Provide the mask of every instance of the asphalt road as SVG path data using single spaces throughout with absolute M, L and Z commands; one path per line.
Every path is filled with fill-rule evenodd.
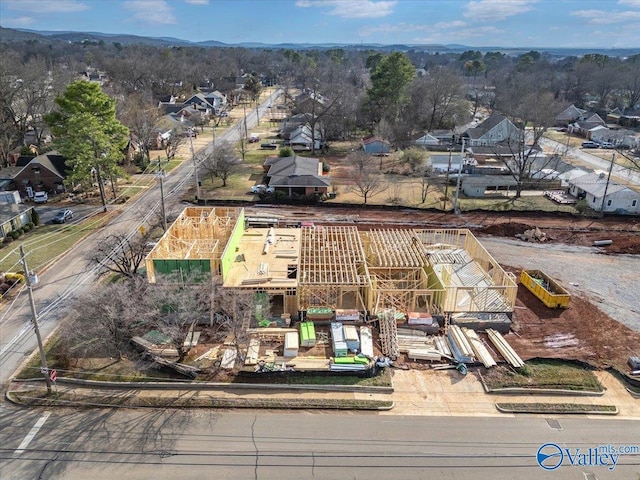
M 585 150 L 578 148 L 569 148 L 567 153 L 569 157 L 574 157 L 580 162 L 589 166 L 590 168 L 607 172 L 611 166 L 611 161 L 603 159 Z M 640 172 L 629 169 L 619 165 L 614 165 L 611 172 L 612 181 L 628 182 L 634 185 L 640 185 Z M 567 147 L 564 144 L 544 137 L 541 141 L 542 146 L 552 151 L 562 151 Z M 614 151 L 610 150 L 612 156 Z
M 6 406 L 0 410 L 0 468 L 3 480 L 34 479 L 158 479 L 162 478 L 201 479 L 351 479 L 384 480 L 447 479 L 465 480 L 492 479 L 637 479 L 640 474 L 640 454 L 620 456 L 613 471 L 602 465 L 571 466 L 567 457 L 557 470 L 547 472 L 536 463 L 537 448 L 546 443 L 555 443 L 573 453 L 601 445 L 635 445 L 640 443 L 640 422 L 564 417 L 547 420 L 543 418 L 401 417 L 374 414 L 274 412 L 270 411 L 160 410 L 21 410 Z
M 136 235 L 140 226 L 148 226 L 160 213 L 160 186 L 157 184 L 133 200 L 125 205 L 111 205 L 108 210 L 113 217 L 109 223 L 79 243 L 56 264 L 44 272 L 39 273 L 39 286 L 34 292 L 36 306 L 39 316 L 42 335 L 45 337 L 52 332 L 64 314 L 64 308 L 69 306 L 75 298 L 91 291 L 98 277 L 97 268 L 87 261 L 97 244 L 105 241 L 109 234 L 124 233 L 131 236 Z M 0 391 L 4 391 L 7 380 L 16 369 L 36 348 L 36 342 L 31 321 L 31 313 L 26 291 L 23 291 L 13 303 L 4 306 L 0 314 Z M 187 188 L 194 185 L 194 162 L 184 162 L 167 176 L 164 182 L 165 199 L 168 216 L 176 214 L 182 209 L 181 198 Z M 225 141 L 236 142 L 242 130 L 237 123 L 218 136 L 217 141 Z M 278 90 L 258 109 L 261 115 L 268 113 L 267 103 L 273 102 L 282 93 Z M 246 123 L 249 130 L 258 122 L 255 113 L 247 117 Z M 213 143 L 204 148 L 208 150 L 213 148 Z

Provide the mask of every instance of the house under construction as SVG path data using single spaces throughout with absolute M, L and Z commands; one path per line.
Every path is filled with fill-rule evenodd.
M 467 319 L 471 322 L 510 317 L 516 300 L 517 286 L 513 275 L 504 271 L 468 229 L 380 229 L 361 231 L 352 226 L 303 226 L 299 228 L 249 227 L 242 208 L 187 207 L 171 226 L 146 258 L 148 282 L 155 282 L 157 275 L 179 271 L 184 274 L 211 273 L 226 288 L 249 290 L 269 295 L 272 315 L 300 318 L 313 309 L 358 311 L 364 318 L 392 310 L 401 313 L 424 312 L 453 321 Z

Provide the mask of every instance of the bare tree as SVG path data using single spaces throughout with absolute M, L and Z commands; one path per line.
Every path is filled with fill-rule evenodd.
M 548 167 L 554 157 L 549 157 L 541 161 L 538 154 L 540 141 L 548 129 L 554 124 L 556 116 L 562 109 L 562 105 L 554 98 L 553 94 L 545 90 L 542 84 L 535 85 L 536 78 L 530 78 L 528 82 L 521 78 L 516 78 L 510 89 L 506 89 L 500 93 L 498 105 L 511 121 L 520 128 L 513 132 L 506 146 L 510 153 L 510 157 L 503 162 L 516 182 L 516 198 L 520 197 L 524 186 L 534 174 Z M 495 154 L 499 157 L 503 156 L 496 150 Z
M 363 203 L 366 205 L 369 198 L 385 190 L 387 187 L 386 183 L 381 175 L 365 170 L 362 174 L 358 175 L 353 181 L 353 182 L 348 189 L 363 199 Z
M 348 158 L 348 162 L 355 170 L 355 175 L 360 176 L 366 171 L 370 170 L 374 166 L 375 160 L 373 156 L 367 153 L 362 150 L 358 150 L 358 151 L 351 153 Z
M 104 355 L 113 356 L 119 359 L 123 358 L 130 348 L 130 341 L 136 330 L 136 325 L 145 323 L 147 312 L 144 302 L 148 286 L 146 279 L 139 277 L 130 277 L 123 281 L 105 284 L 91 293 L 76 299 L 69 309 L 69 314 L 61 328 L 61 341 L 65 343 L 70 354 L 75 357 Z
M 428 166 L 423 166 L 423 170 L 420 177 L 421 199 L 421 203 L 425 203 L 428 196 L 428 192 L 433 178 L 433 171 L 431 165 L 426 165 Z
M 117 273 L 130 278 L 137 275 L 149 250 L 149 244 L 151 240 L 155 235 L 153 227 L 140 235 L 138 231 L 132 236 L 125 233 L 118 233 L 110 235 L 96 246 L 89 259 L 91 263 L 98 265 L 103 273 L 110 272 Z
M 224 331 L 237 353 L 239 357 L 242 357 L 242 351 L 246 351 L 249 341 L 248 329 L 255 314 L 255 304 L 254 292 L 242 290 L 225 288 L 219 286 L 215 287 L 213 298 L 213 305 L 215 322 L 222 332 Z M 262 306 L 260 315 L 264 318 L 270 318 L 270 313 L 269 308 L 268 303 Z
M 199 324 L 207 324 L 210 318 L 212 302 L 211 298 L 212 292 L 211 279 L 204 275 L 196 279 L 192 278 L 184 278 L 177 282 L 170 278 L 161 278 L 159 282 L 148 289 L 145 302 L 148 309 L 149 327 L 158 330 L 170 339 L 170 343 L 176 350 L 178 354 L 178 362 L 182 362 L 186 356 L 190 348 L 185 342 L 190 332 Z
M 233 146 L 228 142 L 218 142 L 210 153 L 207 154 L 203 159 L 202 163 L 205 170 L 210 176 L 212 180 L 216 177 L 221 179 L 223 183 L 222 187 L 226 186 L 228 178 L 236 171 L 238 161 Z
M 162 145 L 164 152 L 165 150 L 166 160 L 169 161 L 173 158 L 177 152 L 178 148 L 185 142 L 185 137 L 181 136 L 179 132 L 174 128 L 171 132 L 169 138 L 163 140 Z
M 160 118 L 161 112 L 157 107 L 153 105 L 152 100 L 149 96 L 138 93 L 129 95 L 127 101 L 123 103 L 124 107 L 120 115 L 121 120 L 129 129 L 132 137 L 132 141 L 136 144 L 143 156 L 141 168 L 144 170 L 151 161 L 149 150 L 150 146 L 157 138 L 157 134 L 155 126 L 156 121 Z

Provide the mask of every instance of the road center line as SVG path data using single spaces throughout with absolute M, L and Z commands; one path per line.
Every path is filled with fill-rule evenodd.
M 40 417 L 32 428 L 15 451 L 13 455 L 18 455 L 22 454 L 33 439 L 39 430 L 44 424 L 47 419 L 50 415 L 50 412 L 45 412 L 42 417 Z

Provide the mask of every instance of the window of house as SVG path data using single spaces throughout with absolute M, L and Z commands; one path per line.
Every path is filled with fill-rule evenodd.
M 612 201 L 610 198 L 607 202 L 607 206 L 611 206 L 612 202 Z
M 637 203 L 637 201 L 635 198 L 632 202 L 632 207 L 636 207 Z
M 33 166 L 32 169 L 33 173 L 38 174 L 42 173 L 40 171 L 40 167 L 38 166 Z

